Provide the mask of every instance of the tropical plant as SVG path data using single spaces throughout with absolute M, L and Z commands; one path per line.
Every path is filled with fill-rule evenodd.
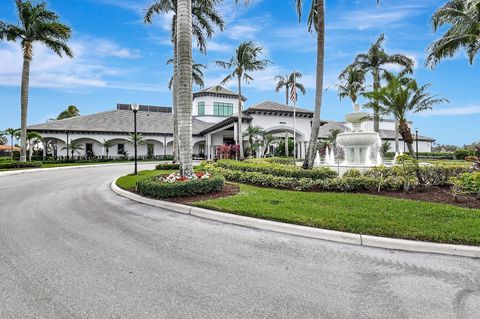
M 341 100 L 345 98 L 350 98 L 354 106 L 357 102 L 358 96 L 364 92 L 366 87 L 365 82 L 365 77 L 366 73 L 365 70 L 361 69 L 356 66 L 350 65 L 345 70 L 339 77 L 338 79 L 340 82 L 337 86 L 338 94 Z
M 389 141 L 384 141 L 381 146 L 380 151 L 380 152 L 383 158 L 384 157 L 389 153 L 391 149 L 391 145 Z
M 41 142 L 43 138 L 38 132 L 32 131 L 28 131 L 27 134 L 27 142 L 28 158 L 30 162 L 31 160 L 32 155 L 33 151 L 33 148 Z M 20 134 L 21 134 L 20 130 L 17 130 L 16 134 L 15 132 L 15 137 L 20 140 Z
M 388 72 L 387 67 L 393 65 L 397 65 L 403 68 L 402 72 L 409 73 L 413 73 L 414 61 L 410 58 L 402 54 L 395 54 L 391 55 L 386 53 L 383 44 L 385 40 L 384 34 L 381 34 L 374 44 L 373 43 L 368 52 L 357 55 L 352 65 L 352 66 L 372 75 L 373 81 L 373 91 L 378 92 L 381 87 L 381 78 Z M 374 112 L 374 131 L 379 133 L 380 113 L 379 100 L 373 99 L 371 106 Z M 348 72 L 350 65 L 342 72 L 341 77 Z
M 247 154 L 252 155 L 250 156 L 256 157 L 256 151 L 261 144 L 261 138 L 264 133 L 263 128 L 259 126 L 253 126 L 249 125 L 245 132 L 243 133 L 243 137 L 247 137 L 249 144 L 247 151 Z
M 66 146 L 61 149 L 64 150 L 70 151 L 72 159 L 73 159 L 75 153 L 80 154 L 80 151 L 85 149 L 80 145 L 82 144 L 77 143 L 73 141 L 72 141 Z M 67 156 L 68 158 L 68 153 Z
M 480 48 L 480 0 L 450 0 L 436 11 L 432 17 L 431 22 L 435 32 L 447 25 L 449 26 L 441 38 L 433 43 L 428 49 L 429 53 L 427 59 L 426 64 L 433 68 L 437 64 L 444 58 L 453 57 L 460 49 L 465 49 L 470 64 L 473 64 L 475 58 Z
M 236 136 L 237 134 L 237 142 L 239 145 L 239 153 L 238 157 L 241 161 L 244 159 L 242 135 L 242 81 L 248 83 L 254 80 L 252 76 L 248 72 L 264 70 L 270 62 L 269 60 L 260 58 L 263 54 L 263 48 L 259 45 L 251 41 L 242 42 L 236 50 L 234 56 L 227 61 L 216 61 L 216 64 L 222 68 L 233 71 L 222 80 L 221 85 L 223 85 L 232 80 L 236 79 L 238 87 L 238 109 L 237 113 L 238 121 Z
M 6 145 L 8 143 L 8 139 L 4 136 L 5 134 L 4 132 L 0 132 L 0 145 Z
M 280 92 L 280 90 L 284 89 L 285 91 L 285 104 L 289 106 L 290 95 L 290 91 L 292 87 L 292 86 L 295 82 L 295 87 L 304 95 L 306 94 L 306 90 L 304 86 L 304 85 L 299 82 L 298 83 L 298 79 L 302 78 L 302 73 L 295 71 L 288 75 L 283 75 L 285 76 L 280 75 L 275 77 L 274 80 L 276 81 L 276 85 L 275 92 Z
M 192 76 L 193 84 L 198 86 L 200 87 L 204 87 L 204 76 L 203 72 L 207 67 L 206 65 L 198 63 L 193 62 L 192 67 Z M 168 86 L 171 91 L 173 87 L 174 76 L 172 75 Z M 173 59 L 169 59 L 166 64 L 171 64 L 175 61 Z
M 69 105 L 66 110 L 63 111 L 58 115 L 57 120 L 61 120 L 65 119 L 72 118 L 80 116 L 80 112 L 78 108 L 76 106 L 72 105 Z
M 267 132 L 263 132 L 261 141 L 261 145 L 264 151 L 263 152 L 263 157 L 264 157 L 268 154 L 270 145 L 271 145 L 279 140 L 280 139 L 276 137 L 272 134 Z
M 105 150 L 107 159 L 109 158 L 109 152 L 110 148 L 112 148 L 115 144 L 113 140 L 107 140 L 105 138 L 101 144 L 102 146 Z
M 158 14 L 172 14 L 171 27 L 171 38 L 173 46 L 173 77 L 171 83 L 174 123 L 174 132 L 173 149 L 174 161 L 178 160 L 179 142 L 178 125 L 179 121 L 178 117 L 177 102 L 178 95 L 177 88 L 178 66 L 180 61 L 178 59 L 179 54 L 178 50 L 179 26 L 179 4 L 186 10 L 191 7 L 191 14 L 186 17 L 190 22 L 189 29 L 189 34 L 193 33 L 193 35 L 196 39 L 198 47 L 202 53 L 206 53 L 206 39 L 213 36 L 215 27 L 223 30 L 224 26 L 224 22 L 216 7 L 222 0 L 158 0 L 146 10 L 144 19 L 145 23 L 152 23 L 154 16 Z M 190 58 L 186 57 L 192 65 L 192 76 L 195 83 L 203 83 L 203 80 L 198 82 L 199 78 L 203 78 L 200 65 L 196 68 L 191 58 L 190 52 Z M 189 36 L 190 42 L 193 36 Z M 193 170 L 189 167 L 188 171 Z
M 407 121 L 407 113 L 419 113 L 430 109 L 435 105 L 441 103 L 446 103 L 449 101 L 436 95 L 431 95 L 428 91 L 431 85 L 429 84 L 420 87 L 415 80 L 406 78 L 401 73 L 400 75 L 391 77 L 386 86 L 377 91 L 366 93 L 367 97 L 377 100 L 382 111 L 392 114 L 399 125 L 399 132 L 408 147 L 411 156 L 413 157 L 415 153 L 413 146 L 414 139 Z M 422 180 L 419 175 L 419 181 L 422 185 Z
M 4 134 L 6 134 L 10 136 L 10 142 L 11 150 L 10 148 L 11 155 L 12 160 L 14 156 L 13 152 L 14 146 L 14 141 L 15 137 L 19 134 L 20 129 L 8 128 L 4 131 Z
M 145 144 L 145 138 L 142 134 L 138 133 L 130 133 L 128 137 L 129 142 L 133 144 L 141 145 Z
M 45 2 L 34 4 L 27 0 L 15 0 L 20 23 L 17 25 L 2 23 L 0 25 L 0 40 L 5 38 L 10 41 L 20 41 L 23 54 L 23 65 L 21 85 L 21 150 L 20 161 L 26 162 L 27 138 L 27 122 L 29 90 L 30 67 L 34 52 L 33 48 L 35 43 L 39 42 L 45 45 L 62 58 L 63 54 L 73 58 L 73 54 L 67 43 L 71 36 L 71 31 L 70 27 L 59 22 L 59 16 L 53 12 L 48 10 Z

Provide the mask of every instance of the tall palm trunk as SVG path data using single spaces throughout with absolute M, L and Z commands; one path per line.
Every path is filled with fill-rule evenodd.
M 287 84 L 285 91 L 286 89 L 285 96 L 286 100 L 285 100 L 286 102 L 285 103 L 288 107 L 289 103 L 289 87 Z
M 373 108 L 374 112 L 374 132 L 379 132 L 380 121 L 379 106 L 379 102 L 378 100 L 374 100 Z M 373 86 L 374 92 L 378 92 L 380 89 L 380 78 L 378 70 L 374 70 L 373 75 L 373 82 L 374 80 Z
M 404 120 L 400 120 L 399 123 L 399 132 L 403 139 L 406 143 L 411 157 L 415 158 L 415 151 L 413 145 L 414 140 L 407 122 Z M 420 168 L 417 161 L 415 160 L 415 170 L 419 184 L 424 185 L 425 183 L 420 171 Z
M 178 137 L 178 133 L 177 98 L 177 74 L 178 70 L 177 43 L 176 35 L 175 33 L 173 42 L 174 52 L 173 71 L 172 94 L 173 116 L 173 161 L 177 162 L 179 158 L 179 150 L 178 143 L 179 145 Z
M 313 167 L 316 154 L 319 131 L 321 124 L 320 119 L 322 103 L 323 93 L 324 67 L 325 43 L 325 8 L 323 0 L 317 0 L 317 25 L 318 23 L 317 32 L 317 55 L 316 78 L 316 88 L 315 107 L 313 120 L 310 138 L 310 142 L 303 167 L 305 169 L 312 169 Z
M 399 124 L 397 120 L 395 120 L 395 151 L 396 153 L 399 152 L 399 147 L 400 149 L 399 144 L 400 146 L 399 141 Z
M 237 142 L 239 145 L 239 153 L 237 157 L 240 160 L 244 160 L 243 140 L 242 135 L 242 96 L 241 79 L 241 75 L 238 75 L 238 115 L 237 136 Z
M 13 161 L 14 157 L 14 152 L 13 154 L 14 146 L 14 134 L 12 134 L 10 135 L 11 139 L 11 158 Z
M 176 38 L 178 46 L 177 51 L 178 65 L 177 90 L 177 116 L 179 143 L 179 154 L 180 174 L 183 176 L 189 176 L 193 174 L 192 155 L 192 104 L 193 102 L 192 89 L 192 5 L 191 0 L 178 0 L 177 7 L 178 11 L 177 18 L 177 33 Z
M 30 69 L 31 57 L 25 54 L 23 62 L 22 78 L 21 85 L 21 130 L 20 134 L 21 144 L 20 162 L 26 162 L 27 158 L 26 159 L 27 141 L 27 116 L 28 112 L 29 90 L 29 81 Z

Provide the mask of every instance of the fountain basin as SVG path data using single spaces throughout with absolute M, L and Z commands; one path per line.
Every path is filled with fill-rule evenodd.
M 337 144 L 346 148 L 355 147 L 368 147 L 373 145 L 378 142 L 379 138 L 379 134 L 375 132 L 347 132 L 338 134 L 336 142 Z
M 364 121 L 370 117 L 370 113 L 364 112 L 356 112 L 348 114 L 345 117 L 346 121 L 353 124 L 360 123 Z

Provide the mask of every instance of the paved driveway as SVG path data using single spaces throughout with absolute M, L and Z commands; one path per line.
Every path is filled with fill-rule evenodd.
M 35 173 L 0 178 L 0 318 L 480 318 L 480 261 L 475 259 L 383 250 L 321 241 L 228 225 L 173 213 L 131 202 L 112 193 L 108 187 L 114 178 L 131 170 L 128 165 Z

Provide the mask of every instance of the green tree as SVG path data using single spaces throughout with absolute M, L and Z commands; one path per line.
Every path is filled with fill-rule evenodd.
M 272 134 L 267 132 L 263 132 L 261 141 L 261 145 L 264 151 L 263 152 L 263 157 L 264 157 L 268 154 L 270 145 L 271 145 L 279 140 L 280 139 L 276 137 Z
M 470 64 L 473 64 L 475 58 L 480 48 L 480 0 L 450 0 L 435 12 L 431 20 L 435 32 L 445 26 L 449 26 L 441 38 L 433 43 L 428 50 L 429 54 L 426 63 L 432 68 L 443 59 L 449 57 L 453 57 L 456 53 L 462 49 L 466 51 Z
M 28 131 L 27 134 L 27 142 L 28 158 L 30 162 L 31 160 L 31 159 L 33 151 L 34 146 L 35 146 L 40 142 L 41 142 L 43 138 L 42 135 L 37 132 L 32 131 Z M 21 132 L 19 131 L 17 131 L 16 136 L 17 139 L 20 139 L 20 136 Z
M 238 94 L 238 108 L 237 112 L 238 122 L 236 135 L 239 146 L 239 152 L 238 159 L 244 160 L 242 130 L 242 111 L 243 113 L 242 104 L 242 81 L 248 83 L 254 80 L 253 78 L 248 72 L 264 70 L 270 62 L 269 60 L 260 58 L 263 54 L 263 48 L 259 45 L 251 41 L 242 42 L 236 50 L 234 55 L 227 61 L 216 61 L 217 65 L 224 69 L 228 69 L 232 72 L 222 80 L 221 85 L 225 84 L 232 80 L 237 80 Z
M 6 133 L 2 132 L 0 132 L 0 145 L 5 145 L 8 143 L 8 139 L 3 135 L 6 135 Z
M 64 150 L 70 151 L 71 155 L 72 160 L 73 158 L 75 153 L 80 154 L 80 151 L 85 149 L 80 145 L 80 144 L 74 141 L 72 141 L 66 146 L 61 149 Z M 67 156 L 68 158 L 68 153 Z
M 21 45 L 23 54 L 23 65 L 21 85 L 21 150 L 20 161 L 26 162 L 27 138 L 27 122 L 29 91 L 30 67 L 34 51 L 33 49 L 36 42 L 42 43 L 60 56 L 66 55 L 73 58 L 73 54 L 67 43 L 71 36 L 71 31 L 70 27 L 59 22 L 59 16 L 53 12 L 48 10 L 45 1 L 34 5 L 28 0 L 15 0 L 20 23 L 17 25 L 2 23 L 0 25 L 0 40 L 5 38 L 10 41 L 19 41 Z
M 259 146 L 261 146 L 261 137 L 263 136 L 264 132 L 262 127 L 258 126 L 253 126 L 249 125 L 249 126 L 243 134 L 243 137 L 247 137 L 249 144 L 247 151 L 248 154 L 254 157 L 256 157 L 256 151 Z
M 113 140 L 107 140 L 105 138 L 101 144 L 104 149 L 105 149 L 107 160 L 109 159 L 109 152 L 110 148 L 112 148 L 115 144 Z
M 288 75 L 283 75 L 285 76 L 280 75 L 275 77 L 274 80 L 276 81 L 276 85 L 275 92 L 280 92 L 280 90 L 284 89 L 285 91 L 285 104 L 289 106 L 290 95 L 290 91 L 294 82 L 297 89 L 304 95 L 306 94 L 306 90 L 303 84 L 299 82 L 298 83 L 298 79 L 302 78 L 302 73 L 295 71 Z
M 391 55 L 386 53 L 383 44 L 385 40 L 384 34 L 381 34 L 375 43 L 370 48 L 367 53 L 363 53 L 356 56 L 355 60 L 352 66 L 372 75 L 373 81 L 373 91 L 379 92 L 381 85 L 381 79 L 387 71 L 387 66 L 396 65 L 402 67 L 404 72 L 409 73 L 413 73 L 414 62 L 412 59 L 402 54 L 395 54 Z M 374 113 L 374 131 L 379 133 L 380 113 L 379 101 L 374 99 L 372 105 Z M 342 72 L 341 77 L 348 72 L 350 65 Z
M 66 110 L 63 111 L 58 115 L 57 120 L 61 120 L 71 118 L 78 117 L 80 116 L 80 112 L 78 108 L 76 106 L 72 105 L 69 105 Z
M 146 10 L 144 19 L 145 23 L 152 23 L 154 16 L 160 14 L 172 14 L 171 27 L 170 31 L 173 47 L 173 58 L 171 62 L 173 65 L 173 77 L 170 85 L 172 93 L 174 124 L 174 138 L 173 142 L 174 156 L 174 160 L 178 159 L 179 141 L 177 107 L 177 100 L 178 96 L 177 89 L 178 57 L 178 39 L 177 30 L 179 21 L 178 16 L 178 10 L 179 0 L 158 0 Z M 192 14 L 188 18 L 192 25 L 188 26 L 196 40 L 198 47 L 202 53 L 206 53 L 206 40 L 212 37 L 216 28 L 223 30 L 224 26 L 224 22 L 220 14 L 216 8 L 217 4 L 221 3 L 221 0 L 188 0 L 188 5 L 191 9 Z M 203 85 L 203 80 L 202 65 L 192 62 L 192 75 L 194 83 Z M 186 1 L 181 1 L 181 5 L 187 5 Z
M 14 142 L 15 137 L 19 134 L 20 130 L 21 129 L 7 128 L 4 132 L 4 134 L 6 134 L 10 136 L 11 148 L 11 155 L 12 161 L 14 156 L 14 154 L 13 156 Z
M 438 97 L 438 95 L 431 95 L 428 91 L 430 84 L 419 86 L 415 80 L 407 78 L 402 74 L 390 77 L 386 86 L 377 91 L 366 93 L 367 97 L 377 100 L 382 111 L 392 114 L 399 125 L 399 132 L 408 147 L 411 156 L 414 157 L 415 153 L 413 146 L 414 140 L 411 130 L 408 124 L 407 117 L 408 113 L 419 113 L 431 109 L 434 105 L 442 103 L 448 103 L 448 100 Z M 418 169 L 417 174 L 420 183 L 424 183 Z
M 137 143 L 137 145 L 141 145 L 145 144 L 145 138 L 142 134 L 138 133 L 130 133 L 128 137 L 129 142 L 133 144 Z
M 358 67 L 350 65 L 345 70 L 339 77 L 338 79 L 340 82 L 337 86 L 338 94 L 341 100 L 345 98 L 350 98 L 354 106 L 357 102 L 358 96 L 364 92 L 366 87 L 365 82 L 365 78 L 366 72 Z
M 192 76 L 193 84 L 198 86 L 200 87 L 204 87 L 204 75 L 203 71 L 207 68 L 207 66 L 203 64 L 193 62 L 192 67 Z M 169 82 L 169 89 L 172 90 L 173 86 L 174 77 L 173 74 Z M 169 59 L 166 64 L 171 64 L 173 63 L 173 59 Z

